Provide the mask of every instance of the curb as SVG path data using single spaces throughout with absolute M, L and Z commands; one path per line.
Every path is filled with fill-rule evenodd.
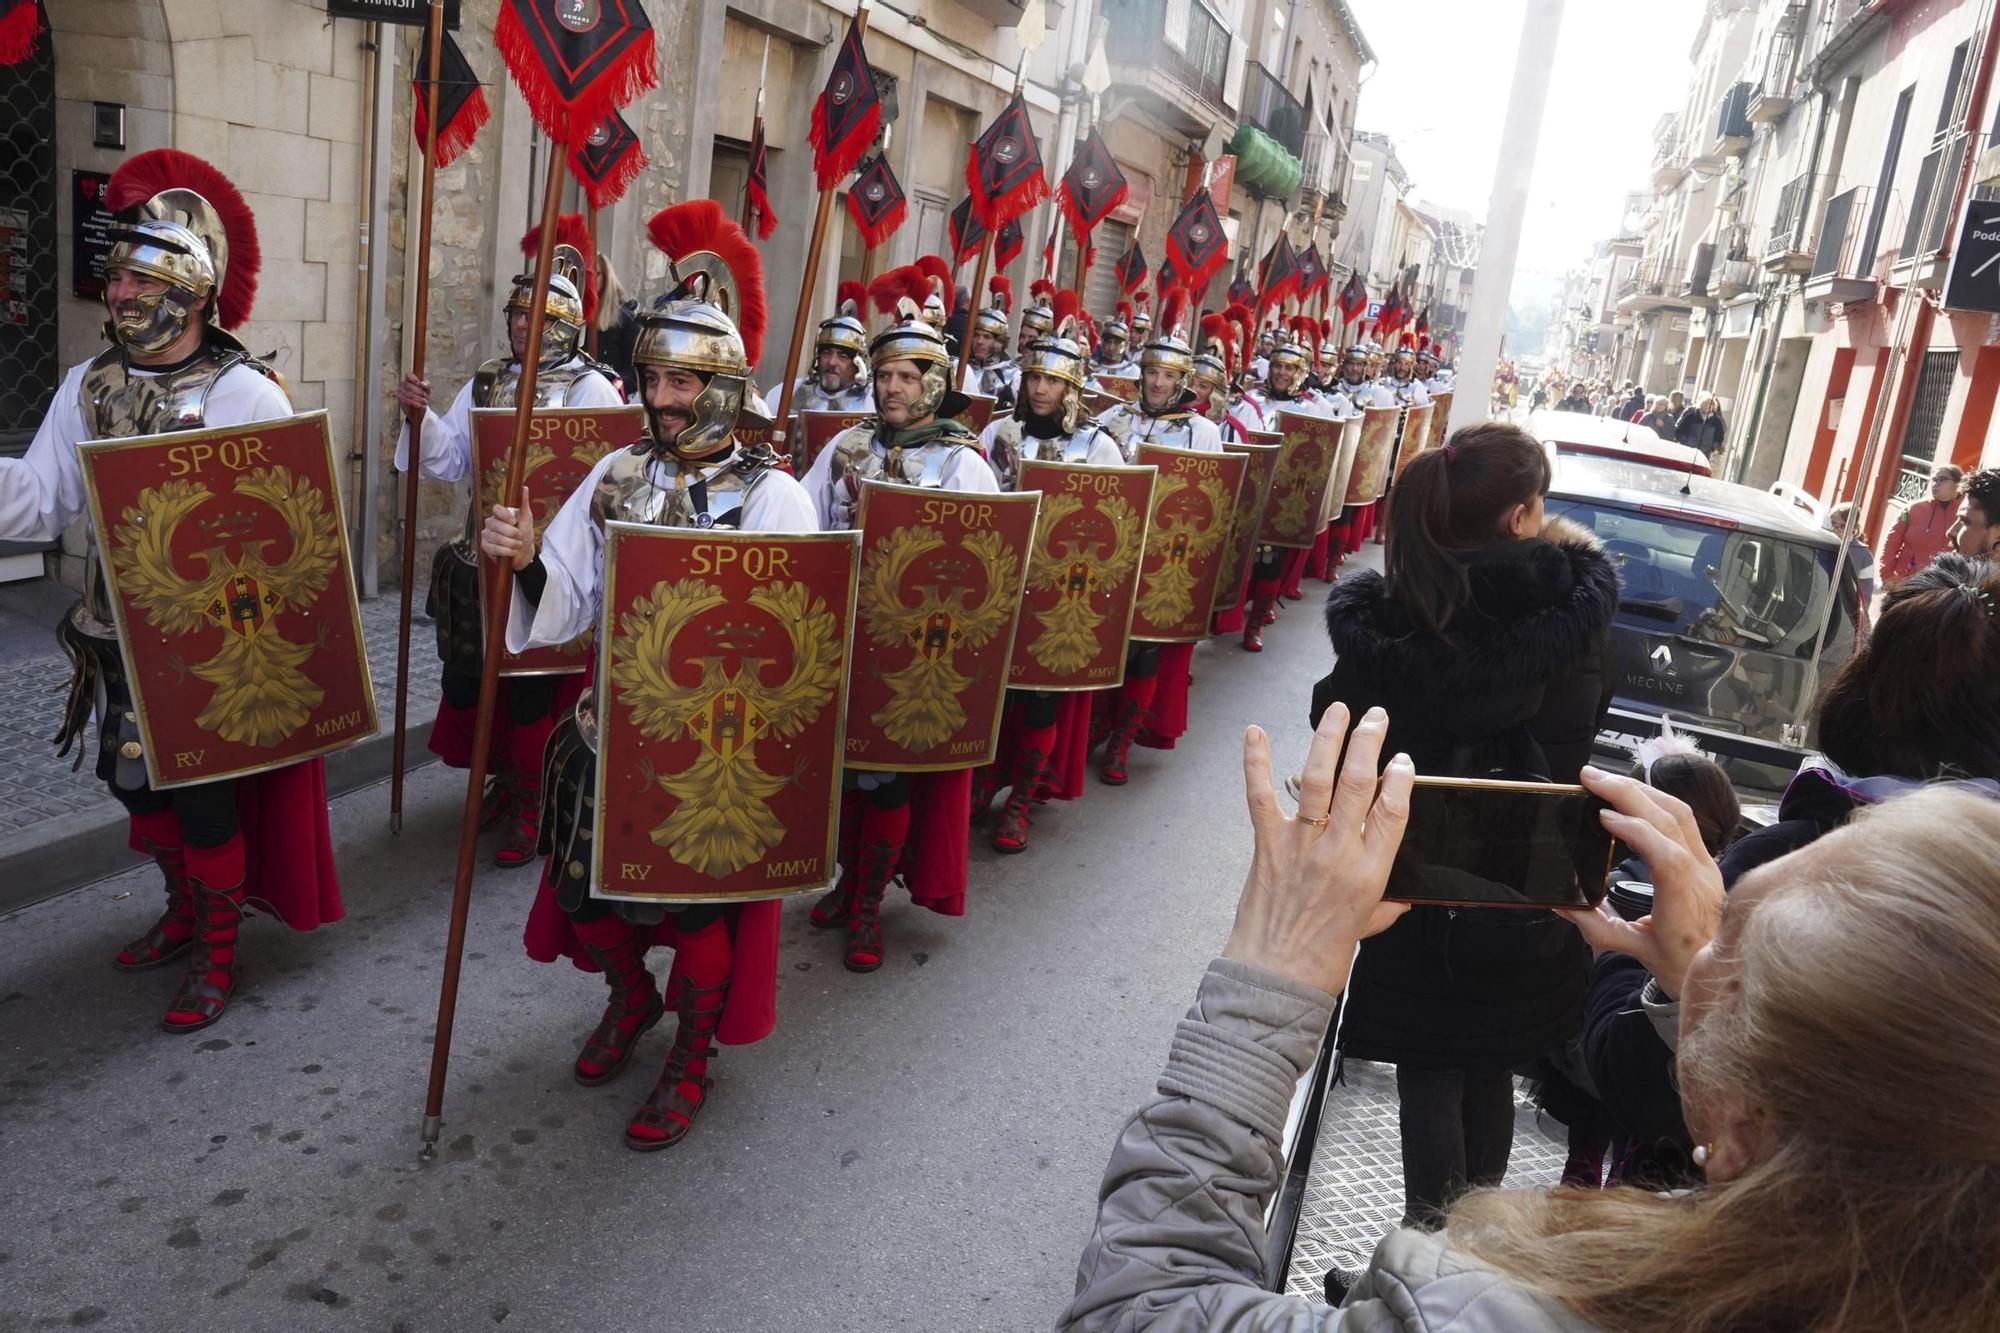
M 0 917 L 147 863 L 127 848 L 124 831 L 127 816 L 115 804 L 106 809 L 63 816 L 36 826 L 37 842 L 0 854 Z M 325 758 L 326 780 L 329 800 L 387 780 L 391 775 L 393 733 L 383 732 Z M 406 774 L 440 761 L 426 749 L 432 723 L 429 719 L 409 726 L 406 743 Z

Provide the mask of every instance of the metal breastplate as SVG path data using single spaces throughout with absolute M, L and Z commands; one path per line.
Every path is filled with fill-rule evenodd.
M 742 460 L 702 474 L 686 472 L 656 455 L 644 444 L 618 452 L 600 475 L 591 502 L 591 516 L 600 528 L 609 520 L 679 528 L 742 528 L 742 509 L 753 489 L 769 474 L 769 465 Z M 700 494 L 693 488 L 698 481 Z
M 519 363 L 504 358 L 487 361 L 474 373 L 472 403 L 478 408 L 503 408 L 516 406 L 520 375 Z M 599 367 L 582 357 L 575 357 L 559 366 L 541 368 L 536 376 L 535 395 L 537 408 L 564 406 L 574 385 L 586 375 L 599 372 Z
M 1181 449 L 1193 449 L 1192 415 L 1169 420 L 1149 416 L 1128 406 L 1116 409 L 1099 423 L 1115 440 L 1128 463 L 1132 462 L 1140 445 L 1146 443 Z
M 834 484 L 838 526 L 851 526 L 863 482 L 873 480 L 930 488 L 943 488 L 946 473 L 956 456 L 969 446 L 959 437 L 944 436 L 911 449 L 894 449 L 879 454 L 874 447 L 874 425 L 871 421 L 842 433 L 830 444 L 829 477 Z
M 1020 462 L 1025 461 L 1046 461 L 1083 464 L 1088 461 L 1091 443 L 1098 429 L 1088 421 L 1069 435 L 1049 439 L 1027 436 L 1021 422 L 1009 416 L 995 429 L 992 456 L 1004 490 L 1011 491 L 1017 488 Z

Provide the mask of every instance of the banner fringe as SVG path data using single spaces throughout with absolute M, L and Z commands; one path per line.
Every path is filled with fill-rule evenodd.
M 655 33 L 650 29 L 573 100 L 564 98 L 539 55 L 514 6 L 517 0 L 502 4 L 495 29 L 495 44 L 535 121 L 550 138 L 568 149 L 578 148 L 613 113 L 658 84 Z

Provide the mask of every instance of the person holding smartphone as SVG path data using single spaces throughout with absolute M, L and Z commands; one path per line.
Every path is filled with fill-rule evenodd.
M 1337 663 L 1313 691 L 1313 722 L 1335 701 L 1357 715 L 1379 704 L 1392 718 L 1389 746 L 1410 755 L 1420 776 L 1575 782 L 1611 698 L 1609 628 L 1619 593 L 1615 568 L 1591 533 L 1544 515 L 1551 468 L 1539 442 L 1516 426 L 1492 422 L 1461 429 L 1440 449 L 1419 453 L 1391 489 L 1385 574 L 1358 572 L 1334 586 L 1325 612 Z M 1449 1198 L 1469 1185 L 1498 1183 L 1513 1145 L 1513 1072 L 1569 1041 L 1579 1028 L 1590 954 L 1567 923 L 1547 912 L 1429 906 L 1415 909 L 1359 952 L 1341 1024 L 1343 1054 L 1397 1066 L 1407 1221 L 1436 1222 Z

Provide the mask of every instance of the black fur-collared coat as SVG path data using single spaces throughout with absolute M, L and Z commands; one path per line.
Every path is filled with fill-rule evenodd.
M 1384 756 L 1408 752 L 1420 775 L 1534 777 L 1574 783 L 1611 700 L 1610 629 L 1618 598 L 1617 571 L 1590 532 L 1561 520 L 1551 520 L 1542 538 L 1505 542 L 1465 554 L 1472 599 L 1453 619 L 1443 640 L 1416 628 L 1371 570 L 1337 583 L 1325 607 L 1336 665 L 1313 691 L 1312 720 L 1334 701 L 1346 703 L 1356 720 L 1374 704 L 1389 711 L 1390 727 Z M 1341 1023 L 1341 1048 L 1354 1057 L 1434 1068 L 1515 1068 L 1560 1045 L 1578 1032 L 1590 955 L 1574 928 L 1551 914 L 1510 909 L 1455 909 L 1415 908 L 1360 949 Z

